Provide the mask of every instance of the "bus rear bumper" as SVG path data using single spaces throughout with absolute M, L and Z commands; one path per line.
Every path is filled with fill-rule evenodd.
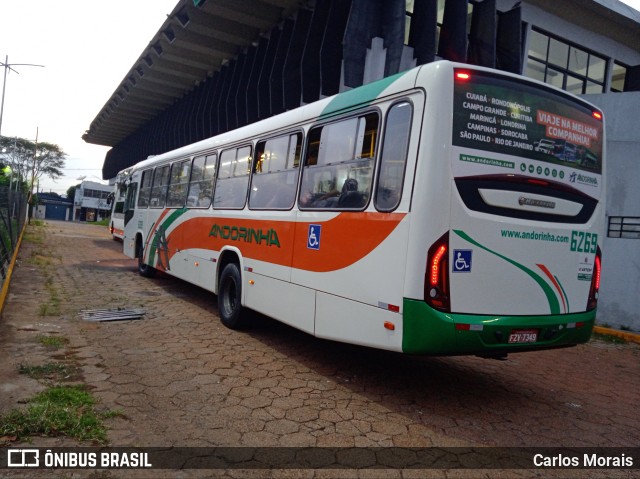
M 565 347 L 587 342 L 591 335 L 595 320 L 596 310 L 573 314 L 530 316 L 497 316 L 445 313 L 435 310 L 421 300 L 405 299 L 403 311 L 403 351 L 407 353 L 441 355 L 464 355 L 468 354 L 487 355 L 502 355 L 507 353 Z

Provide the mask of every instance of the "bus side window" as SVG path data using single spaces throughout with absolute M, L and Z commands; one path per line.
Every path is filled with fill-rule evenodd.
M 254 209 L 290 209 L 293 205 L 297 188 L 302 134 L 296 133 L 257 143 L 249 201 L 249 208 Z
M 150 202 L 150 207 L 155 208 L 160 208 L 164 207 L 169 179 L 169 173 L 170 165 L 155 168 L 154 177 L 151 190 Z
M 153 169 L 149 169 L 142 172 L 142 179 L 140 185 L 140 193 L 138 199 L 137 206 L 140 208 L 147 208 L 149 205 L 149 201 L 153 176 Z
M 246 202 L 250 168 L 251 168 L 251 146 L 244 146 L 223 151 L 220 156 L 220 163 L 218 169 L 218 176 L 216 181 L 215 192 L 213 203 L 213 208 L 221 208 L 242 209 Z
M 114 211 L 122 213 L 135 209 L 135 199 L 137 191 L 138 183 L 132 182 L 127 186 L 125 200 L 116 204 L 116 210 L 118 204 L 122 203 L 122 211 Z M 138 204 L 141 202 L 138 200 Z
M 373 112 L 359 117 L 351 118 L 311 129 L 308 137 L 307 157 L 304 165 L 299 202 L 300 207 L 304 209 L 332 209 L 361 210 L 368 204 L 371 193 L 376 150 L 376 141 L 378 129 L 378 115 Z
M 171 165 L 170 183 L 168 191 L 167 204 L 168 207 L 183 207 L 185 203 L 190 175 L 191 160 L 186 160 L 181 162 L 176 162 Z
M 381 211 L 393 211 L 399 204 L 402 193 L 412 117 L 412 104 L 406 101 L 392 106 L 387 114 L 378 179 L 375 196 L 375 207 Z
M 193 207 L 208 208 L 211 204 L 213 188 L 213 181 L 215 177 L 217 154 L 205 156 L 199 156 L 194 159 L 187 199 L 187 207 Z

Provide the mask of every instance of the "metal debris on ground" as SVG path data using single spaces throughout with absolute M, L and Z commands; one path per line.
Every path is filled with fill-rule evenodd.
M 140 319 L 147 312 L 143 309 L 130 309 L 118 308 L 116 309 L 105 309 L 85 310 L 81 310 L 79 314 L 84 320 L 91 321 L 107 321 L 130 320 Z

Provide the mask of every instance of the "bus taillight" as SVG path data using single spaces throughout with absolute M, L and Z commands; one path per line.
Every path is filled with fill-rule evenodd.
M 599 246 L 596 252 L 596 254 L 589 295 L 587 306 L 587 310 L 592 310 L 596 308 L 599 293 L 601 273 L 601 251 Z
M 455 78 L 460 81 L 468 81 L 471 77 L 471 76 L 468 72 L 464 71 L 456 71 L 455 74 Z
M 448 267 L 448 233 L 445 233 L 442 237 L 431 246 L 428 252 L 424 288 L 424 299 L 429 305 L 438 310 L 448 312 L 450 309 Z

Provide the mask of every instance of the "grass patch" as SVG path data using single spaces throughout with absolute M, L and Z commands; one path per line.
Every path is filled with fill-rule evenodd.
M 117 412 L 111 412 L 101 413 L 95 410 L 95 398 L 82 386 L 56 386 L 46 390 L 29 400 L 29 404 L 25 410 L 14 409 L 5 415 L 0 417 L 0 436 L 14 436 L 18 440 L 23 440 L 35 435 L 58 436 L 67 436 L 83 441 L 94 441 L 100 443 L 106 443 L 106 429 L 103 423 L 104 419 L 121 415 Z
M 59 316 L 60 314 L 60 309 L 59 304 L 44 303 L 46 304 L 41 304 L 39 308 L 39 315 L 43 317 L 48 316 Z
M 44 244 L 44 236 L 39 232 L 28 231 L 30 230 L 24 232 L 24 240 L 26 243 L 37 244 L 39 245 Z
M 33 249 L 30 254 L 30 257 L 27 259 L 27 263 L 31 265 L 37 266 L 45 270 L 45 274 L 49 273 L 48 272 L 47 268 L 53 265 L 55 261 L 60 262 L 62 257 L 59 255 L 55 255 L 49 250 L 45 251 Z
M 45 223 L 40 220 L 32 220 L 31 224 L 27 225 L 24 234 L 24 242 L 28 243 L 40 245 L 44 244 L 45 238 L 44 234 L 45 228 Z
M 77 368 L 60 363 L 47 363 L 47 364 L 35 366 L 20 365 L 18 370 L 20 374 L 24 374 L 27 375 L 33 379 L 40 380 L 56 381 L 73 380 L 78 374 Z
M 30 265 L 32 265 L 44 268 L 45 267 L 50 266 L 54 263 L 51 260 L 51 258 L 40 254 L 37 251 L 33 250 L 30 257 L 27 261 Z
M 36 339 L 44 346 L 50 347 L 58 349 L 63 347 L 70 342 L 67 338 L 60 336 L 38 336 Z
M 105 218 L 101 220 L 93 222 L 87 222 L 87 224 L 95 225 L 96 226 L 109 226 L 110 222 L 110 218 Z
M 47 276 L 45 281 L 45 285 L 47 289 L 49 294 L 49 298 L 48 302 L 40 305 L 39 310 L 39 315 L 44 317 L 45 316 L 57 316 L 61 314 L 61 301 L 56 288 L 53 283 L 53 280 L 51 276 Z
M 620 337 L 613 335 L 609 334 L 605 334 L 594 332 L 592 334 L 592 339 L 615 344 L 626 344 L 626 340 Z

